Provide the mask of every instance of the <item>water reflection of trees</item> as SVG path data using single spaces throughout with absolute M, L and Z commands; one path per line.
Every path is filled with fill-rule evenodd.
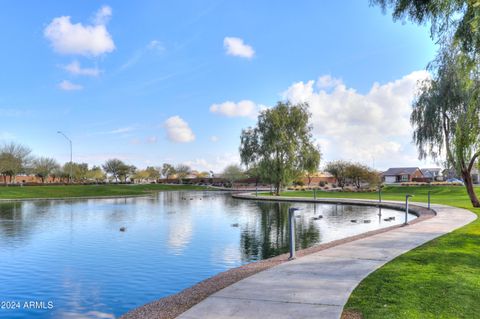
M 272 203 L 258 202 L 257 204 L 259 217 L 252 223 L 247 223 L 242 226 L 241 239 L 242 260 L 247 261 L 258 260 L 272 257 L 289 251 L 288 214 L 289 203 Z M 296 218 L 296 237 L 297 249 L 301 249 L 309 247 L 320 241 L 320 235 L 319 230 L 311 219 Z
M 0 233 L 3 243 L 16 242 L 16 238 L 27 238 L 30 233 L 32 233 L 37 223 L 37 219 L 36 216 L 32 216 L 33 218 L 26 216 L 25 211 L 26 202 L 4 202 L 0 204 Z
M 49 200 L 40 200 L 36 201 L 24 201 L 0 202 L 0 234 L 4 242 L 8 242 L 8 238 L 13 240 L 10 242 L 20 243 L 17 239 L 22 239 L 23 242 L 30 236 L 39 225 L 55 217 L 55 213 L 52 209 L 53 206 L 57 205 L 55 201 Z

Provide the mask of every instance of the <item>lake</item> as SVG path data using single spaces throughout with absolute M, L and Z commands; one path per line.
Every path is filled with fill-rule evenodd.
M 0 203 L 0 318 L 115 318 L 133 308 L 180 291 L 218 273 L 243 264 L 288 252 L 288 209 L 293 204 L 234 200 L 229 194 L 213 192 L 161 192 L 151 197 L 135 198 L 70 200 L 62 201 L 50 200 Z M 381 216 L 378 208 L 360 206 L 298 203 L 293 205 L 301 209 L 297 214 L 297 245 L 299 249 L 403 222 L 404 212 L 381 208 Z M 387 217 L 395 217 L 395 221 L 385 222 Z

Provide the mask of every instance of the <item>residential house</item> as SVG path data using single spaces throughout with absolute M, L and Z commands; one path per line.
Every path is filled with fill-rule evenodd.
M 438 181 L 442 180 L 442 169 L 440 168 L 422 168 L 421 171 L 425 179 L 427 179 L 430 181 Z
M 384 182 L 388 184 L 395 183 L 408 182 L 412 182 L 414 178 L 424 178 L 422 171 L 417 167 L 399 167 L 397 168 L 390 168 L 386 171 L 382 173 L 382 178 Z
M 463 178 L 455 169 L 451 168 L 443 170 L 443 174 L 444 180 L 453 179 L 453 178 L 463 180 Z M 480 182 L 480 175 L 479 168 L 477 167 L 473 167 L 471 173 L 472 180 L 474 184 L 479 184 Z
M 480 173 L 478 167 L 476 167 L 472 169 L 471 174 L 473 182 L 473 183 L 478 184 L 480 183 Z
M 321 182 L 324 183 L 328 183 L 333 184 L 337 183 L 336 178 L 331 174 L 327 172 L 318 172 L 310 176 L 310 181 L 308 177 L 303 177 L 302 179 L 302 183 L 303 181 L 304 185 L 308 185 L 309 183 L 310 182 L 310 186 L 318 186 Z

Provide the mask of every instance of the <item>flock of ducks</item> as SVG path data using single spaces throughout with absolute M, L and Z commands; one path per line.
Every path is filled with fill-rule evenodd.
M 359 221 L 356 219 L 352 219 L 351 221 L 352 223 L 356 223 Z M 371 223 L 371 220 L 363 220 L 363 223 Z
M 384 221 L 389 222 L 395 220 L 395 217 L 390 217 L 383 219 Z M 311 219 L 315 220 L 319 220 L 323 219 L 323 215 L 319 215 L 319 216 L 314 217 Z M 189 198 L 185 197 L 182 197 L 181 200 L 194 200 L 194 198 L 193 197 Z M 120 232 L 124 232 L 126 231 L 126 227 L 120 227 Z M 235 224 L 231 224 L 231 227 L 239 227 L 239 224 L 237 223 L 233 223 Z M 353 223 L 355 223 L 360 222 L 356 219 L 352 219 L 351 222 Z M 371 223 L 371 220 L 363 220 L 363 223 Z M 202 200 L 201 196 L 198 200 Z M 295 216 L 298 218 L 301 216 Z
M 188 198 L 184 197 L 182 197 L 181 200 L 188 200 Z M 194 198 L 189 198 L 189 200 L 194 200 Z M 201 196 L 199 199 L 200 200 L 202 200 Z
M 124 232 L 126 231 L 126 227 L 122 226 L 122 228 L 121 226 L 119 230 L 120 232 Z M 187 197 L 183 197 L 180 199 L 184 200 L 188 200 L 188 199 Z M 232 224 L 232 227 L 238 227 L 238 224 Z M 190 200 L 194 200 L 194 198 L 189 198 L 189 199 Z M 202 200 L 201 196 L 199 199 L 200 200 Z
M 395 220 L 395 217 L 392 216 L 384 219 L 383 219 L 384 221 L 389 222 Z M 355 223 L 360 222 L 356 219 L 352 219 L 351 222 L 353 223 Z M 371 223 L 371 220 L 363 220 L 363 223 Z

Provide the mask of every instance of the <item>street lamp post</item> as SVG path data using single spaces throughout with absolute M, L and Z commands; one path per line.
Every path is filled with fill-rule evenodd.
M 406 195 L 405 208 L 405 218 L 404 225 L 407 225 L 408 224 L 408 220 L 409 204 L 409 198 L 414 196 L 412 195 L 408 194 Z
M 295 211 L 299 210 L 298 208 L 292 207 L 288 209 L 289 225 L 289 243 L 290 253 L 289 260 L 292 260 L 296 258 L 295 249 Z
M 73 173 L 73 151 L 72 142 L 70 138 L 65 135 L 62 131 L 57 131 L 57 133 L 62 135 L 69 142 L 70 150 L 70 161 L 69 178 L 69 185 L 72 181 Z
M 428 209 L 431 209 L 431 182 L 429 182 L 428 198 Z

